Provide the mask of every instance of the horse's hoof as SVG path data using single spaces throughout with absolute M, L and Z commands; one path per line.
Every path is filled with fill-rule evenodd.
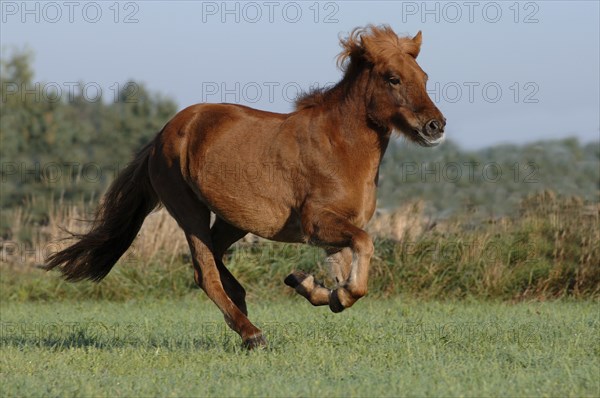
M 329 302 L 329 306 L 332 312 L 337 313 L 342 312 L 345 308 L 339 300 L 338 291 L 337 289 L 332 291 L 330 297 Z
M 251 337 L 247 339 L 243 342 L 243 345 L 246 349 L 251 350 L 255 349 L 266 348 L 267 346 L 267 341 L 263 335 L 259 334 Z
M 298 285 L 299 285 L 309 276 L 308 274 L 301 271 L 297 271 L 290 274 L 284 279 L 284 283 L 288 286 L 295 289 Z

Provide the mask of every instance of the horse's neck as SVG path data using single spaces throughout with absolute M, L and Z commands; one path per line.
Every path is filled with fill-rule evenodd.
M 347 153 L 357 163 L 356 168 L 365 167 L 372 169 L 378 169 L 390 139 L 390 133 L 385 127 L 376 125 L 368 116 L 367 101 L 370 81 L 371 77 L 369 69 L 353 69 L 336 86 L 321 94 L 318 103 L 310 110 L 311 117 L 320 119 L 320 128 L 314 133 L 328 135 L 329 141 L 345 147 L 343 153 Z
M 355 88 L 354 92 L 350 92 L 351 100 L 339 101 L 338 105 L 330 111 L 331 123 L 339 127 L 339 129 L 335 129 L 330 133 L 342 135 L 343 140 L 348 143 L 349 150 L 358 154 L 369 153 L 377 157 L 378 164 L 381 162 L 390 140 L 391 132 L 384 127 L 376 124 L 369 118 L 365 99 L 367 94 L 363 92 L 359 88 Z

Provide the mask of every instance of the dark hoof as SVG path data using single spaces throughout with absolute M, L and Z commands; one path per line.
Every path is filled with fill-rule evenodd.
M 303 282 L 309 275 L 303 272 L 299 271 L 298 271 L 288 275 L 284 280 L 284 283 L 288 286 L 295 289 L 295 288 Z
M 247 339 L 243 342 L 243 345 L 246 349 L 251 350 L 255 349 L 266 348 L 267 344 L 267 342 L 265 338 L 261 333 L 260 335 L 254 336 Z
M 333 291 L 332 292 L 330 296 L 329 305 L 329 306 L 332 312 L 337 313 L 342 312 L 345 308 L 340 301 L 338 295 L 338 291 L 337 289 Z

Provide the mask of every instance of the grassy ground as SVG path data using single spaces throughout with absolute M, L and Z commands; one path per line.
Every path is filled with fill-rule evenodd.
M 228 330 L 215 306 L 199 294 L 184 300 L 159 300 L 118 302 L 94 301 L 49 303 L 39 302 L 3 302 L 1 314 L 0 396 L 322 396 L 600 396 L 600 323 L 597 301 L 526 302 L 511 304 L 467 300 L 443 303 L 376 299 L 367 297 L 342 314 L 331 314 L 326 308 L 314 308 L 300 298 L 250 304 L 251 318 L 265 331 L 270 343 L 270 349 L 249 353 L 241 349 L 239 337 Z

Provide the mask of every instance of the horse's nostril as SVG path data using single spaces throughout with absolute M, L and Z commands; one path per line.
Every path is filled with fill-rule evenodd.
M 433 119 L 428 122 L 426 126 L 430 133 L 434 133 L 440 131 L 442 128 L 442 124 L 438 121 L 435 119 Z

